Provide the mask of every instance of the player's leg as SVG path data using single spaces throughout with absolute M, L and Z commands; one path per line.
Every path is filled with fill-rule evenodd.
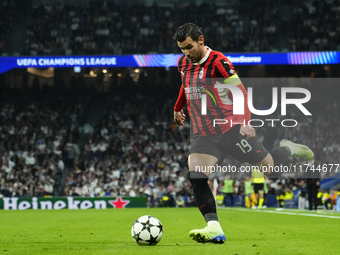
M 259 203 L 258 209 L 261 209 L 264 201 L 264 195 L 263 197 L 264 192 L 263 188 L 261 191 L 260 189 L 258 195 L 259 193 L 259 201 L 258 199 Z
M 309 210 L 312 210 L 317 211 L 317 188 L 316 183 L 311 183 L 310 186 L 311 193 L 310 191 L 311 199 L 311 201 L 309 206 Z
M 313 152 L 308 146 L 296 143 L 293 142 L 285 139 L 282 139 L 280 143 L 280 148 L 287 147 L 285 148 L 289 148 L 290 152 L 290 157 L 305 159 L 310 160 L 314 159 L 314 154 Z
M 232 128 L 229 132 L 228 143 L 227 145 L 228 153 L 236 159 L 241 162 L 247 162 L 255 166 L 263 167 L 267 167 L 267 175 L 275 164 L 283 164 L 287 161 L 290 154 L 290 151 L 288 147 L 283 147 L 277 148 L 272 151 L 272 156 L 265 148 L 262 143 L 257 136 L 256 136 L 249 140 L 246 139 L 246 136 L 242 136 L 239 132 L 241 127 L 238 125 Z
M 318 205 L 318 200 L 317 196 L 318 188 L 316 184 L 314 184 L 313 189 L 314 206 L 314 210 L 317 211 Z
M 271 153 L 268 152 L 261 142 L 257 136 L 256 136 L 249 140 L 246 139 L 246 136 L 242 136 L 239 132 L 241 126 L 237 125 L 232 128 L 228 133 L 227 141 L 228 141 L 227 147 L 228 153 L 236 159 L 241 162 L 247 162 L 255 166 L 263 167 L 267 168 L 265 174 L 270 174 L 275 166 L 287 165 L 288 159 L 290 157 L 301 158 L 310 160 L 314 158 L 314 154 L 311 149 L 304 145 L 294 143 L 288 140 L 284 139 L 280 142 L 280 147 L 273 149 Z
M 248 208 L 250 208 L 251 204 L 251 202 L 249 194 L 246 194 L 245 197 L 245 206 Z
M 324 203 L 326 210 L 329 210 L 329 206 L 327 206 L 331 203 L 331 199 L 329 199 L 325 200 L 325 203 Z
M 189 179 L 191 183 L 194 193 L 198 207 L 207 222 L 210 220 L 214 220 L 218 221 L 216 211 L 216 207 L 215 200 L 213 196 L 212 192 L 208 184 L 208 177 L 210 174 L 210 167 L 215 166 L 218 160 L 217 158 L 211 155 L 195 153 L 189 155 L 188 159 L 189 173 Z
M 223 193 L 223 198 L 224 196 L 223 201 L 223 205 L 221 206 L 225 207 L 226 205 L 227 194 L 225 193 Z
M 196 241 L 201 242 L 206 242 L 223 243 L 226 239 L 217 217 L 216 208 L 216 204 L 215 199 L 211 190 L 208 184 L 208 177 L 210 173 L 210 167 L 214 166 L 218 163 L 218 158 L 214 156 L 206 154 L 196 153 L 190 154 L 188 159 L 189 171 L 189 177 L 199 210 L 204 217 L 207 223 L 207 227 L 203 229 L 195 229 L 189 232 L 189 236 Z
M 286 165 L 288 161 L 289 155 L 290 157 L 290 152 L 287 148 L 283 147 L 279 147 L 279 148 L 274 149 L 271 154 L 269 153 L 260 161 L 256 163 L 254 163 L 248 162 L 250 163 L 254 166 L 258 166 L 261 170 L 262 169 L 266 168 L 265 174 L 268 175 L 272 172 L 274 166 Z
M 313 185 L 309 184 L 307 186 L 308 197 L 309 207 L 309 211 L 313 211 L 313 199 L 312 190 L 312 186 Z
M 229 193 L 228 196 L 230 197 L 231 203 L 232 208 L 234 205 L 234 194 L 233 193 Z
M 256 209 L 257 201 L 256 194 L 255 193 L 255 189 L 254 191 L 251 195 L 251 200 L 252 202 L 251 207 L 252 209 Z
M 256 206 L 254 207 L 258 206 L 259 196 L 259 194 L 257 193 L 255 193 L 256 202 L 255 205 Z M 256 209 L 257 208 L 255 208 L 255 209 Z
M 266 157 L 257 163 L 252 163 L 252 165 L 262 167 L 267 167 L 267 171 L 263 173 L 267 175 L 271 173 L 274 166 L 279 166 L 283 165 L 283 166 L 287 165 L 288 159 L 290 157 L 300 158 L 305 159 L 311 160 L 314 158 L 314 154 L 311 149 L 304 145 L 298 144 L 284 139 L 280 143 L 280 147 L 273 149 L 271 153 L 268 153 Z M 262 143 L 261 142 L 261 147 L 263 147 Z
M 263 198 L 264 196 L 264 203 L 263 201 L 264 206 L 263 204 L 262 208 L 267 208 L 267 193 L 264 192 Z
M 256 209 L 256 204 L 258 207 L 259 201 L 259 197 L 260 199 L 259 194 L 260 188 L 258 183 L 254 183 L 254 192 L 256 200 L 255 207 L 255 208 L 253 207 L 252 209 Z

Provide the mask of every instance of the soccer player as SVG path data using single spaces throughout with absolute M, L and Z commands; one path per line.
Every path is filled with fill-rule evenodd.
M 252 207 L 251 206 L 251 195 L 253 192 L 252 183 L 249 177 L 246 177 L 244 184 L 245 200 L 245 206 L 248 208 Z
M 226 179 L 224 181 L 224 185 L 222 189 L 222 192 L 224 196 L 223 205 L 224 206 L 226 206 L 226 201 L 229 196 L 231 201 L 231 206 L 234 206 L 234 182 L 230 177 L 230 175 L 227 175 Z
M 201 28 L 192 23 L 186 23 L 178 28 L 174 35 L 178 46 L 184 54 L 178 61 L 178 69 L 181 74 L 182 84 L 178 98 L 174 108 L 174 120 L 177 125 L 184 127 L 185 115 L 182 109 L 187 102 L 188 110 L 191 119 L 192 141 L 188 159 L 189 177 L 198 207 L 208 225 L 202 229 L 195 229 L 189 232 L 189 236 L 195 241 L 202 242 L 224 243 L 226 238 L 217 217 L 215 200 L 207 182 L 209 173 L 204 170 L 221 162 L 229 154 L 241 162 L 248 162 L 255 166 L 271 166 L 285 164 L 289 156 L 310 159 L 314 157 L 313 152 L 308 147 L 285 140 L 280 143 L 280 147 L 275 149 L 269 154 L 256 135 L 255 130 L 250 125 L 245 125 L 250 119 L 250 111 L 247 104 L 247 93 L 238 76 L 232 64 L 223 54 L 204 45 L 204 38 Z M 232 94 L 225 89 L 217 89 L 211 80 L 222 79 L 225 84 L 230 84 L 242 90 L 245 100 L 245 115 L 233 115 Z M 231 120 L 235 123 L 242 123 L 233 126 L 217 124 L 213 125 L 213 119 L 222 119 Z M 206 114 L 201 115 L 201 100 L 204 93 L 207 104 Z
M 262 206 L 264 201 L 264 188 L 265 176 L 261 173 L 259 169 L 254 169 L 254 171 L 252 173 L 252 179 L 254 190 L 255 195 L 258 202 L 258 209 L 261 209 Z

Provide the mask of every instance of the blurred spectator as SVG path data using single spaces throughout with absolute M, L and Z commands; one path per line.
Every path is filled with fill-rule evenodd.
M 43 191 L 44 189 L 44 195 L 49 195 L 47 196 L 53 195 L 53 187 L 49 181 L 48 180 L 44 186 Z
M 176 201 L 176 207 L 185 207 L 185 201 L 184 201 L 182 196 L 180 195 L 178 195 Z
M 327 210 L 329 210 L 327 209 L 333 210 L 334 206 L 335 204 L 336 206 L 336 202 L 338 194 L 336 190 L 335 191 L 334 187 L 331 187 L 328 192 L 329 196 L 326 198 L 325 202 L 325 206 Z

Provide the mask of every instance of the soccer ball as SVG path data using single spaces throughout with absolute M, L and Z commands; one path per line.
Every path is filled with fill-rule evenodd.
M 163 235 L 163 227 L 160 221 L 156 218 L 149 215 L 144 215 L 137 219 L 134 223 L 132 227 L 131 232 L 132 237 L 137 244 L 144 246 L 148 246 L 155 245 L 160 242 L 161 239 Z

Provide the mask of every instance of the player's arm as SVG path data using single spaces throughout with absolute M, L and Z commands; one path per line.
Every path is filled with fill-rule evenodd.
M 179 126 L 184 126 L 184 123 L 186 115 L 184 113 L 182 108 L 184 107 L 186 103 L 186 99 L 185 92 L 183 84 L 182 84 L 180 90 L 179 95 L 174 108 L 174 122 Z M 181 64 L 183 60 L 184 56 L 182 56 L 178 61 L 177 67 L 178 65 L 178 70 L 181 74 Z M 182 81 L 183 83 L 183 75 L 182 77 Z
M 180 89 L 179 95 L 174 108 L 174 122 L 179 126 L 184 126 L 184 123 L 186 115 L 184 113 L 182 108 L 183 108 L 186 103 L 186 100 L 185 93 L 183 85 L 182 85 Z
M 216 61 L 215 72 L 215 74 L 219 77 L 224 78 L 224 82 L 225 84 L 229 84 L 237 87 L 242 91 L 244 99 L 244 118 L 246 125 L 241 125 L 240 132 L 241 135 L 247 135 L 247 139 L 250 139 L 256 135 L 255 129 L 248 125 L 247 124 L 249 121 L 251 117 L 251 113 L 248 106 L 248 94 L 245 88 L 237 74 L 233 66 L 230 62 L 225 59 L 220 59 L 222 60 Z M 232 95 L 230 92 L 228 95 L 231 100 L 232 100 Z

